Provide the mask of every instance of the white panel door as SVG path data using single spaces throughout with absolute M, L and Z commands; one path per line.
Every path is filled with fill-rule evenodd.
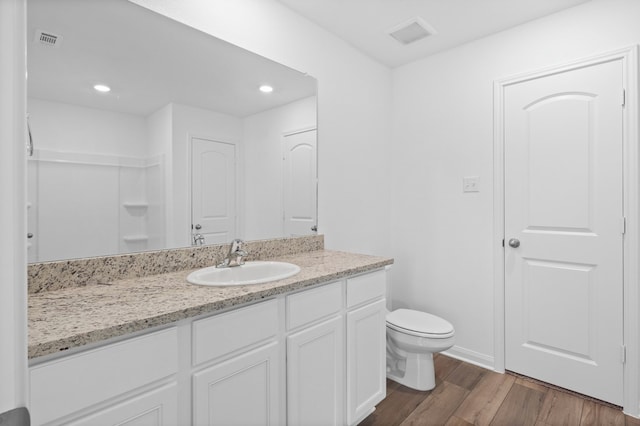
M 622 133 L 623 73 L 620 61 L 612 61 L 536 78 L 506 87 L 504 100 L 505 204 L 505 338 L 506 342 L 505 365 L 507 369 L 621 405 L 623 388 L 623 367 L 621 356 L 623 341 L 623 240 Z
M 313 235 L 316 229 L 317 221 L 317 149 L 317 132 L 316 129 L 287 135 L 284 139 L 283 173 L 284 181 L 284 233 L 286 237 L 292 236 Z
M 236 161 L 235 146 L 231 144 L 196 138 L 192 138 L 192 174 L 191 179 L 192 189 L 192 235 L 201 234 L 205 239 L 204 243 L 209 244 L 227 243 L 236 237 Z

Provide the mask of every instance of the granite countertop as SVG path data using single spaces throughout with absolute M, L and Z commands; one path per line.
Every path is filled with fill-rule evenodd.
M 392 264 L 394 259 L 334 251 L 319 250 L 271 259 L 293 263 L 301 267 L 301 271 L 293 277 L 268 283 L 233 287 L 212 287 L 192 285 L 186 281 L 186 276 L 195 269 L 136 278 L 126 279 L 80 287 L 29 294 L 28 325 L 29 336 L 28 353 L 30 359 L 59 352 L 157 326 L 255 301 L 320 283 L 379 268 Z

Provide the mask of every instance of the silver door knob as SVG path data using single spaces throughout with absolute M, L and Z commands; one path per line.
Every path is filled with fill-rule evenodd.
M 517 239 L 513 238 L 509 240 L 508 243 L 510 247 L 517 248 L 520 246 L 520 241 Z
M 199 230 L 203 227 L 199 224 L 196 224 L 195 227 L 196 230 Z

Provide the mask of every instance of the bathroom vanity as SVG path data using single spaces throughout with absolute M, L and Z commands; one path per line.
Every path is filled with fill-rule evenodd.
M 392 263 L 392 259 L 321 250 L 316 250 L 279 257 L 301 267 L 300 274 L 284 280 L 242 287 L 218 288 L 192 285 L 185 281 L 192 269 L 80 287 L 38 293 L 30 296 L 30 403 L 33 425 L 81 425 L 124 424 L 182 425 L 311 424 L 335 425 L 356 424 L 369 414 L 386 393 L 385 339 L 385 318 L 386 266 Z

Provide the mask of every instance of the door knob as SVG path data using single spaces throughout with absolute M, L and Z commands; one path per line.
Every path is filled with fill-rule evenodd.
M 195 227 L 196 230 L 199 230 L 203 227 L 199 224 L 196 224 Z
M 518 239 L 514 238 L 513 238 L 509 240 L 508 243 L 510 247 L 517 248 L 520 246 L 520 242 Z

